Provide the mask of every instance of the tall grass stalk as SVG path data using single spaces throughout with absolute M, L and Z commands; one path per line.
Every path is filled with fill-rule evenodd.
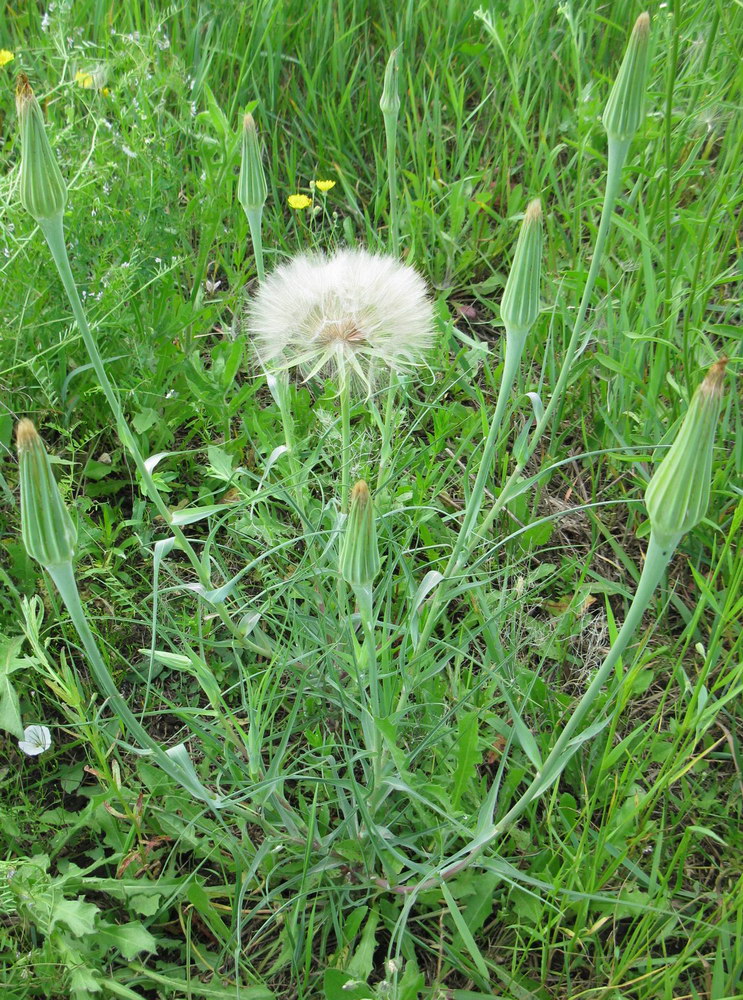
M 397 180 L 397 125 L 400 106 L 399 79 L 400 46 L 391 52 L 385 71 L 383 93 L 380 102 L 384 122 L 385 134 L 390 217 L 389 222 L 389 244 L 391 252 L 398 257 L 400 252 L 399 215 Z

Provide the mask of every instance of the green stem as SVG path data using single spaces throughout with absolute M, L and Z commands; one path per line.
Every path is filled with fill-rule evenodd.
M 105 664 L 89 626 L 80 600 L 72 563 L 46 567 L 69 613 L 74 626 L 82 642 L 94 677 L 99 688 L 106 698 L 110 706 L 131 736 L 145 749 L 149 751 L 168 775 L 196 798 L 213 806 L 219 806 L 220 800 L 207 790 L 200 781 L 184 748 L 180 761 L 173 760 L 150 736 L 134 715 L 118 689 Z
M 479 856 L 483 849 L 505 833 L 530 804 L 552 786 L 583 741 L 579 736 L 574 744 L 570 745 L 578 728 L 595 703 L 602 688 L 625 651 L 645 612 L 672 556 L 679 538 L 664 539 L 661 543 L 651 534 L 645 561 L 635 594 L 624 622 L 608 654 L 568 720 L 546 759 L 526 790 L 504 816 L 488 830 L 477 835 L 470 844 L 460 852 L 456 860 L 447 864 L 435 875 L 414 887 L 403 887 L 402 891 L 419 891 L 439 884 L 440 879 L 450 877 L 467 867 Z
M 263 208 L 255 209 L 246 210 L 246 214 L 250 231 L 254 254 L 257 275 L 259 283 L 263 283 L 265 279 L 264 260 L 262 238 L 262 228 L 261 224 Z
M 397 118 L 396 114 L 390 113 L 383 114 L 385 131 L 390 213 L 390 239 L 391 251 L 397 258 L 399 255 L 399 227 L 397 177 L 396 150 Z
M 342 447 L 341 482 L 341 514 L 347 514 L 349 509 L 350 489 L 351 455 L 351 449 L 350 416 L 351 412 L 350 391 L 350 382 L 347 374 L 341 370 L 341 381 L 339 393 L 340 397 L 341 417 Z
M 392 451 L 392 440 L 395 422 L 395 403 L 397 396 L 398 380 L 395 372 L 391 371 L 386 397 L 384 420 L 382 426 L 382 439 L 380 453 L 380 459 L 377 478 L 376 491 L 380 491 L 382 483 Z
M 477 475 L 456 540 L 441 580 L 432 598 L 428 614 L 415 648 L 420 649 L 428 642 L 436 623 L 440 611 L 445 604 L 450 584 L 466 563 L 475 524 L 482 506 L 486 484 L 492 470 L 501 424 L 517 373 L 526 336 L 525 332 L 507 332 L 504 365 L 495 409 L 483 450 Z M 407 696 L 407 686 L 404 686 L 397 712 L 403 709 Z
M 599 271 L 611 222 L 611 217 L 621 184 L 621 174 L 629 147 L 629 140 L 619 141 L 610 138 L 608 146 L 608 166 L 606 187 L 600 222 L 591 264 L 580 305 L 559 377 L 553 393 L 521 458 L 503 487 L 498 498 L 481 525 L 480 534 L 486 534 L 493 522 L 510 498 L 510 491 L 514 488 L 556 411 L 558 422 L 560 415 L 559 410 L 583 329 L 589 303 Z
M 208 567 L 204 566 L 196 552 L 179 525 L 173 524 L 171 511 L 163 500 L 139 450 L 136 439 L 125 418 L 121 404 L 109 379 L 97 344 L 88 323 L 71 270 L 64 237 L 63 220 L 61 216 L 40 222 L 40 227 L 46 239 L 70 303 L 78 327 L 100 385 L 116 421 L 118 434 L 134 462 L 148 497 L 154 504 L 173 534 L 180 549 L 185 553 L 197 575 L 202 586 L 207 590 L 212 589 Z M 214 605 L 220 618 L 240 644 L 244 644 L 244 638 L 229 616 L 223 602 Z

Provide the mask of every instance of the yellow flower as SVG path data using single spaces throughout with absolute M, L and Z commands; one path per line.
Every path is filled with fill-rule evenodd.
M 104 97 L 106 97 L 110 96 L 110 89 L 107 87 L 103 87 L 102 91 L 101 92 Z
M 291 208 L 296 210 L 305 209 L 311 205 L 311 199 L 305 195 L 301 194 L 294 194 L 288 197 L 288 203 Z
M 324 193 L 330 190 L 335 186 L 336 182 L 333 180 L 317 180 L 315 183 L 315 187 L 319 190 Z
M 4 66 L 9 63 L 15 58 L 14 53 L 8 50 L 4 49 L 0 49 L 0 67 Z
M 92 89 L 94 86 L 94 78 L 92 74 L 81 71 L 77 71 L 75 75 L 75 82 L 83 88 L 86 89 Z

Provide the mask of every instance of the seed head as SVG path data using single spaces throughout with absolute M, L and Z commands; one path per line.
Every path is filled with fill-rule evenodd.
M 721 405 L 727 359 L 723 358 L 712 366 L 693 396 L 686 416 L 671 447 L 650 481 L 645 496 L 652 531 L 661 544 L 675 544 L 680 536 L 692 529 L 705 515 L 709 502 L 714 439 Z
M 433 344 L 433 314 L 425 283 L 415 270 L 394 258 L 361 250 L 342 250 L 329 257 L 320 254 L 298 256 L 275 270 L 261 286 L 248 307 L 246 322 L 262 364 L 279 368 L 300 367 L 308 378 L 322 372 L 337 372 L 340 378 L 356 376 L 369 390 L 377 366 L 381 364 L 395 370 L 424 363 L 424 355 Z
M 21 201 L 24 207 L 38 223 L 62 215 L 67 201 L 67 188 L 45 130 L 42 112 L 26 76 L 19 74 L 16 91 L 16 105 L 21 137 L 20 192 Z
M 542 218 L 541 203 L 539 199 L 535 199 L 528 205 L 520 231 L 513 262 L 501 304 L 501 315 L 508 333 L 526 335 L 536 320 L 539 313 L 540 274 L 542 251 Z
M 21 530 L 23 543 L 28 554 L 46 568 L 72 562 L 78 533 L 64 503 L 52 471 L 50 460 L 43 443 L 33 423 L 26 418 L 17 423 L 16 440 L 19 459 L 21 499 Z
M 341 576 L 351 587 L 370 587 L 381 567 L 376 531 L 372 499 L 366 481 L 360 480 L 354 486 L 351 492 L 350 512 L 347 520 L 341 549 L 340 564 Z
M 641 126 L 644 116 L 644 106 L 648 74 L 650 22 L 649 13 L 643 12 L 636 20 L 625 55 L 610 95 L 603 117 L 603 123 L 609 138 L 621 141 L 629 141 Z

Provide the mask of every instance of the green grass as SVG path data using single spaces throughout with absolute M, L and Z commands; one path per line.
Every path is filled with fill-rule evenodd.
M 428 571 L 444 569 L 475 476 L 500 380 L 503 333 L 498 308 L 524 206 L 539 195 L 545 207 L 543 311 L 529 337 L 487 490 L 496 498 L 536 391 L 546 403 L 559 375 L 599 223 L 607 146 L 599 118 L 639 5 L 622 2 L 565 6 L 519 0 L 478 18 L 474 2 L 164 5 L 79 2 L 41 14 L 34 5 L 0 5 L 0 45 L 16 55 L 0 72 L 0 320 L 0 492 L 0 622 L 16 659 L 2 654 L 24 721 L 52 728 L 53 750 L 27 759 L 10 733 L 0 733 L 0 977 L 8 997 L 279 998 L 722 1000 L 743 996 L 741 664 L 741 409 L 732 377 L 719 423 L 709 516 L 684 539 L 636 639 L 588 720 L 606 722 L 506 835 L 445 881 L 434 877 L 517 799 L 589 682 L 627 613 L 648 541 L 643 489 L 706 367 L 725 351 L 734 377 L 740 362 L 741 14 L 736 5 L 691 0 L 652 10 L 653 54 L 646 121 L 630 150 L 622 194 L 566 396 L 527 470 L 539 480 L 512 501 L 477 547 L 428 643 L 414 649 L 427 606 L 415 597 Z M 379 430 L 369 403 L 357 399 L 352 412 L 353 467 L 374 489 L 383 566 L 375 586 L 381 719 L 371 726 L 357 679 L 367 653 L 340 596 L 334 543 L 341 434 L 336 387 L 315 380 L 290 392 L 295 431 L 309 491 L 298 509 L 285 456 L 268 465 L 283 436 L 280 416 L 247 344 L 242 313 L 256 281 L 247 223 L 236 197 L 241 113 L 251 106 L 265 144 L 269 196 L 262 227 L 268 269 L 298 250 L 351 244 L 386 249 L 389 217 L 384 123 L 378 106 L 388 54 L 402 44 L 398 169 L 402 253 L 425 275 L 435 296 L 439 340 L 434 371 L 403 382 L 389 463 L 379 468 Z M 154 472 L 170 508 L 225 502 L 223 512 L 186 529 L 209 560 L 214 587 L 246 570 L 227 602 L 233 620 L 253 629 L 243 646 L 187 587 L 195 577 L 183 556 L 153 557 L 166 528 L 144 496 L 93 372 L 42 236 L 18 203 L 14 71 L 26 71 L 43 102 L 70 194 L 65 223 L 73 271 L 108 370 L 145 455 L 171 451 Z M 202 781 L 233 800 L 222 813 L 192 799 L 129 744 L 92 681 L 77 635 L 54 588 L 21 546 L 13 423 L 31 416 L 58 461 L 58 481 L 79 519 L 78 586 L 108 667 L 133 710 L 163 744 L 187 739 Z M 337 181 L 317 214 L 291 212 L 285 199 L 319 177 Z M 100 71 L 109 95 L 74 84 L 76 71 Z

